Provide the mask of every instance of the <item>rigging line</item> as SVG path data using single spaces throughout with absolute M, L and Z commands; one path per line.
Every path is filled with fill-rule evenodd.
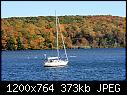
M 59 18 L 57 18 L 58 20 L 58 24 L 59 30 L 61 35 L 64 48 L 66 58 L 68 61 L 68 58 L 65 45 L 62 33 L 60 27 Z
M 56 22 L 56 26 L 57 38 L 57 48 L 58 60 L 59 58 L 59 51 L 58 38 L 58 30 L 57 19 L 56 12 L 55 10 Z

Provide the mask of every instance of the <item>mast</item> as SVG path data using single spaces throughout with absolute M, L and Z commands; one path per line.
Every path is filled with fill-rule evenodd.
M 62 41 L 65 53 L 66 58 L 68 61 L 68 58 L 65 45 L 62 33 L 61 32 L 60 27 L 59 18 L 58 19 L 58 24 L 60 33 L 61 33 Z
M 57 54 L 59 60 L 59 53 L 58 40 L 58 30 L 57 19 L 56 12 L 55 10 L 56 22 L 56 26 L 57 38 L 57 52 L 58 56 Z

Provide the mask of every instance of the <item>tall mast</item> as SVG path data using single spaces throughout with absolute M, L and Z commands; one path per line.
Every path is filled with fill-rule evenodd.
M 65 53 L 66 58 L 68 61 L 68 58 L 65 45 L 62 33 L 61 33 L 60 26 L 59 19 L 58 17 L 58 22 L 59 30 L 61 34 L 62 40 Z
M 56 26 L 57 38 L 57 52 L 58 56 L 57 54 L 59 60 L 59 53 L 58 40 L 58 30 L 57 19 L 56 12 L 55 10 L 56 22 Z

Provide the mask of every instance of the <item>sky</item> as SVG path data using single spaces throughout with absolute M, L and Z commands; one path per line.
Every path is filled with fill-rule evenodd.
M 38 16 L 53 16 L 55 15 L 55 11 L 58 16 L 61 15 L 61 16 L 68 15 L 85 15 L 83 16 L 92 15 L 108 15 L 119 16 L 126 17 L 126 1 L 1 1 L 1 16 L 2 18 L 15 17 L 28 17 L 33 16 L 31 17 Z

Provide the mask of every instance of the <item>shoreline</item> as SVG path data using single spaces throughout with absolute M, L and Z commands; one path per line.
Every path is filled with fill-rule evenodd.
M 96 48 L 66 48 L 67 50 L 78 49 L 108 49 L 115 48 L 113 49 L 118 48 L 125 48 L 126 50 L 126 47 L 112 47 L 106 48 L 102 47 L 98 48 L 100 47 Z M 25 49 L 23 50 L 0 50 L 3 51 L 20 51 L 33 50 L 56 50 L 58 49 Z M 63 50 L 64 49 L 60 49 L 58 50 Z

